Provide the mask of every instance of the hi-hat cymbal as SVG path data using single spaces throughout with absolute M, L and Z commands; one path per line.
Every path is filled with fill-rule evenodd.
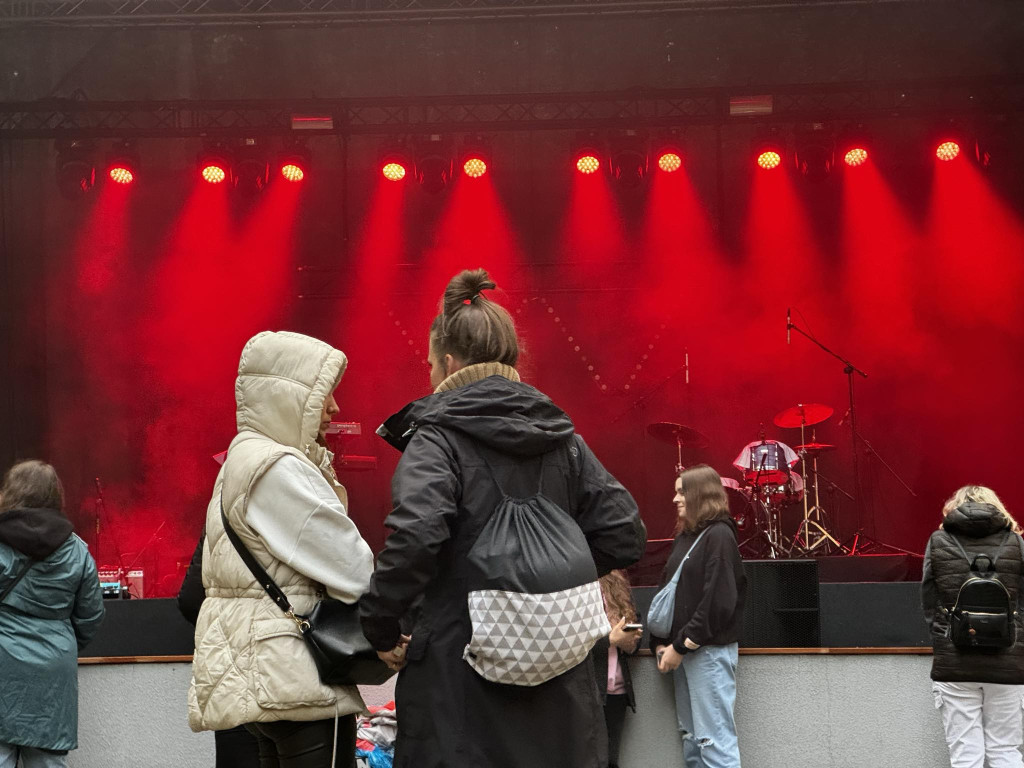
M 831 451 L 836 449 L 836 445 L 817 443 L 810 443 L 808 444 L 798 445 L 793 448 L 797 453 L 805 452 L 803 453 L 814 454 Z
M 827 405 L 813 403 L 809 404 L 800 404 L 786 409 L 776 414 L 773 420 L 777 426 L 785 428 L 798 428 L 802 425 L 809 426 L 825 421 L 834 413 L 834 409 Z
M 698 448 L 706 448 L 710 445 L 707 437 L 693 428 L 684 425 L 668 422 L 650 423 L 647 428 L 648 434 L 657 439 L 673 445 L 683 445 Z

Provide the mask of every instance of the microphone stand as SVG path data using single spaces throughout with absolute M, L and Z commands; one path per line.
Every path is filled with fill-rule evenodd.
M 869 442 L 860 435 L 856 427 L 856 418 L 854 373 L 865 379 L 869 375 L 850 361 L 826 346 L 794 323 L 787 321 L 787 332 L 791 329 L 798 332 L 825 352 L 844 364 L 844 374 L 848 377 L 849 407 L 848 416 L 849 420 L 854 474 L 854 492 L 864 505 L 866 498 L 863 491 L 858 454 L 858 440 L 864 443 L 867 448 L 898 481 L 915 497 L 918 496 L 910 487 L 878 453 Z M 874 505 L 870 504 L 870 511 L 872 535 L 877 537 L 877 525 Z M 890 549 L 902 552 L 907 552 L 891 545 L 882 544 Z M 856 550 L 856 541 L 850 555 L 854 554 Z

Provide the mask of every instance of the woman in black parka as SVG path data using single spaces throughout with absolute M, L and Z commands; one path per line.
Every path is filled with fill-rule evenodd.
M 960 648 L 947 636 L 949 624 L 948 611 L 954 607 L 961 586 L 972 573 L 961 546 L 971 559 L 982 554 L 995 563 L 995 574 L 1009 592 L 1012 606 L 1019 606 L 1024 566 L 1020 528 L 991 489 L 981 486 L 964 486 L 944 504 L 942 525 L 929 538 L 923 567 L 922 604 L 931 633 L 933 647 L 932 686 L 935 703 L 941 714 L 953 768 L 974 768 L 984 764 L 992 768 L 1021 768 L 1024 764 L 1019 748 L 1024 740 L 1024 628 L 1019 611 L 1014 615 L 1015 642 L 1008 648 Z M 987 569 L 988 563 L 982 558 L 978 566 Z
M 536 494 L 542 470 L 544 495 L 575 517 L 586 537 L 599 574 L 630 565 L 642 556 L 646 533 L 633 498 L 602 466 L 575 431 L 569 417 L 538 390 L 521 382 L 516 371 L 518 345 L 512 321 L 505 310 L 481 294 L 495 287 L 484 270 L 464 271 L 450 281 L 430 334 L 431 383 L 436 392 L 412 403 L 385 422 L 378 433 L 404 452 L 392 481 L 393 509 L 385 523 L 391 530 L 361 609 L 364 632 L 386 661 L 400 669 L 396 697 L 399 726 L 394 768 L 533 768 L 603 768 L 607 763 L 607 736 L 593 663 L 585 662 L 534 688 L 487 682 L 462 659 L 472 631 L 467 605 L 466 556 L 476 532 L 502 499 L 498 486 L 511 496 Z

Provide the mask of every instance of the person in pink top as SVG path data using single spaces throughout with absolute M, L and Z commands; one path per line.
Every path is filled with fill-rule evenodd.
M 608 752 L 609 759 L 608 768 L 617 768 L 623 727 L 627 706 L 635 712 L 635 702 L 629 668 L 624 657 L 635 652 L 642 635 L 642 629 L 626 629 L 626 625 L 637 623 L 636 611 L 631 595 L 630 585 L 624 571 L 614 570 L 599 579 L 607 613 L 613 628 L 608 636 L 598 641 L 591 653 L 603 699 L 609 743 Z

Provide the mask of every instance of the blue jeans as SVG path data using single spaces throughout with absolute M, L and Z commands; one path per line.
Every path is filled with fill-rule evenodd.
M 740 768 L 740 757 L 734 715 L 736 692 L 735 674 L 738 660 L 738 645 L 734 643 L 726 646 L 706 646 L 683 655 L 681 665 L 673 672 L 678 726 L 682 737 L 685 768 Z

